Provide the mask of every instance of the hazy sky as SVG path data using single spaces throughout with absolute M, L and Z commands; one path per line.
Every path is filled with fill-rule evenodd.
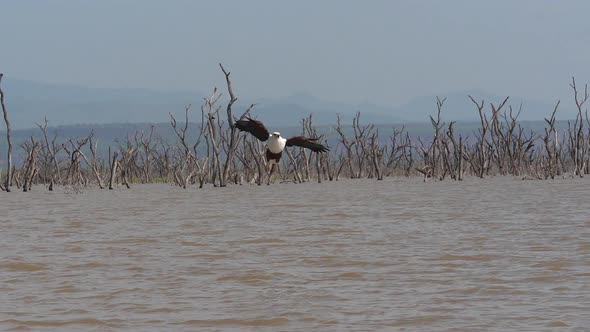
M 242 101 L 307 92 L 331 101 L 370 101 L 382 104 L 399 105 L 416 96 L 446 93 L 463 90 L 482 90 L 491 93 L 552 101 L 557 98 L 569 98 L 569 80 L 573 74 L 582 82 L 590 81 L 590 1 L 522 0 L 466 1 L 307 1 L 251 0 L 247 1 L 59 0 L 46 1 L 24 0 L 0 0 L 0 70 L 10 76 L 26 79 L 101 87 L 138 87 L 208 91 L 215 85 L 222 86 L 224 78 L 217 65 L 220 61 L 231 71 L 236 92 Z

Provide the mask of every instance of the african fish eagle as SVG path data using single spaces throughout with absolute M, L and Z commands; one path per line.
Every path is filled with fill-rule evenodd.
M 294 136 L 287 139 L 281 137 L 280 132 L 273 132 L 271 135 L 262 122 L 257 120 L 246 117 L 247 118 L 236 121 L 235 127 L 242 131 L 248 132 L 264 143 L 267 141 L 266 160 L 273 165 L 278 163 L 285 147 L 297 146 L 302 147 L 321 153 L 329 151 L 329 148 L 317 142 L 318 138 L 307 138 L 303 136 Z

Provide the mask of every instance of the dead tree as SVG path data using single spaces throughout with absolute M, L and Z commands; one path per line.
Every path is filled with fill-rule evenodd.
M 574 168 L 573 171 L 572 176 L 584 177 L 586 162 L 585 158 L 588 153 L 588 143 L 585 136 L 584 129 L 584 114 L 588 122 L 588 113 L 583 111 L 583 105 L 589 100 L 588 87 L 586 83 L 583 96 L 579 95 L 574 77 L 572 77 L 572 82 L 569 86 L 573 89 L 574 99 L 577 109 L 576 119 L 572 127 L 568 122 L 569 139 L 568 137 L 570 154 L 572 159 Z
M 522 109 L 522 104 L 520 104 L 518 112 L 514 113 L 511 105 L 508 112 L 503 112 L 502 117 L 504 121 L 500 121 L 499 110 L 492 103 L 492 108 L 493 114 L 492 119 L 491 130 L 492 142 L 495 153 L 493 155 L 500 175 L 504 175 L 508 174 L 519 175 L 522 170 L 520 169 L 521 159 L 520 161 L 517 149 L 522 146 L 517 144 L 523 142 L 517 140 L 522 137 L 521 127 L 517 121 Z M 518 135 L 515 133 L 518 127 Z
M 471 154 L 470 163 L 475 172 L 478 177 L 483 178 L 486 173 L 489 172 L 491 165 L 491 157 L 494 150 L 493 145 L 488 141 L 489 135 L 488 131 L 489 131 L 491 123 L 484 111 L 484 100 L 479 103 L 471 96 L 469 95 L 470 100 L 476 105 L 480 118 L 480 127 L 476 135 L 477 140 L 475 153 Z M 491 103 L 492 109 L 492 118 L 497 116 L 499 112 L 508 101 L 509 97 L 506 97 L 502 103 L 497 107 Z
M 363 177 L 363 170 L 367 159 L 370 153 L 369 142 L 369 138 L 373 132 L 374 126 L 373 124 L 362 126 L 360 124 L 360 112 L 357 112 L 353 120 L 353 129 L 355 137 L 355 142 L 354 149 L 356 160 L 355 159 L 358 169 L 358 173 L 354 176 L 357 178 Z
M 445 102 L 446 98 L 441 98 L 437 96 L 436 99 L 437 112 L 436 119 L 432 116 L 429 116 L 432 125 L 434 130 L 434 134 L 431 146 L 429 149 L 430 154 L 429 159 L 430 164 L 428 165 L 431 170 L 433 177 L 437 177 L 442 173 L 442 169 L 440 164 L 441 154 L 441 137 L 440 133 L 445 125 L 444 121 L 441 124 L 441 112 Z
M 459 135 L 459 142 L 457 142 L 454 131 L 454 126 L 455 122 L 451 122 L 448 127 L 446 134 L 447 138 L 444 142 L 445 150 L 447 151 L 446 156 L 446 165 L 452 179 L 460 181 L 463 180 L 463 139 L 461 135 Z
M 333 172 L 335 165 L 333 164 L 333 160 L 331 157 L 331 152 L 327 151 L 324 156 L 322 155 L 325 165 L 325 170 L 329 181 L 333 181 L 334 179 L 334 170 Z M 328 146 L 328 138 L 324 139 L 324 146 Z
M 387 155 L 386 161 L 383 161 L 384 165 L 382 173 L 383 173 L 383 176 L 390 176 L 394 174 L 398 169 L 403 167 L 403 150 L 404 148 L 403 143 L 405 127 L 402 126 L 401 130 L 397 128 L 392 128 L 392 133 L 389 138 L 389 145 L 386 145 L 383 149 L 383 159 L 385 158 L 384 156 Z
M 405 165 L 404 172 L 405 172 L 405 176 L 408 177 L 411 175 L 411 171 L 414 167 L 415 161 L 413 153 L 414 148 L 413 147 L 411 138 L 408 132 L 406 132 L 405 140 L 403 145 L 402 146 L 402 156 L 404 161 L 403 161 Z
M 230 102 L 227 107 L 228 118 L 229 124 L 229 132 L 227 132 L 228 139 L 223 136 L 224 147 L 226 158 L 223 170 L 223 186 L 227 186 L 227 180 L 231 171 L 231 167 L 234 163 L 234 157 L 236 153 L 236 149 L 238 148 L 239 137 L 240 133 L 234 125 L 236 120 L 233 117 L 230 103 L 232 104 L 231 100 L 238 100 L 233 96 L 233 92 L 231 90 L 231 83 L 229 80 L 229 73 L 227 73 L 226 78 L 230 95 Z M 256 104 L 251 104 L 242 114 L 237 120 L 243 120 L 251 111 Z M 220 124 L 218 128 L 220 132 L 223 132 L 223 128 Z
M 200 186 L 202 188 L 208 175 L 209 147 L 207 147 L 207 156 L 201 164 L 198 158 L 199 146 L 202 138 L 205 137 L 207 144 L 209 144 L 208 136 L 204 134 L 207 127 L 209 126 L 205 124 L 205 110 L 201 106 L 201 123 L 199 133 L 194 145 L 190 146 L 188 137 L 189 121 L 189 112 L 192 105 L 188 105 L 185 109 L 185 122 L 183 127 L 179 126 L 174 116 L 170 112 L 171 124 L 177 137 L 177 141 L 181 144 L 181 148 L 176 147 L 175 150 L 181 150 L 180 155 L 176 160 L 173 170 L 172 177 L 175 183 L 185 189 L 194 176 L 198 174 Z
M 154 132 L 154 126 L 151 124 L 149 133 L 146 138 L 146 136 L 142 130 L 140 134 L 137 131 L 134 138 L 135 140 L 135 144 L 138 149 L 142 151 L 142 153 L 138 152 L 138 156 L 140 160 L 141 164 L 142 180 L 143 183 L 151 183 L 151 177 L 152 155 L 155 148 L 155 143 L 152 143 L 152 140 Z
M 353 161 L 353 157 L 352 150 L 355 142 L 350 142 L 345 133 L 341 123 L 341 119 L 340 114 L 337 114 L 337 125 L 336 130 L 340 136 L 340 141 L 342 145 L 345 149 L 345 155 L 341 160 L 340 166 L 336 176 L 336 180 L 338 180 L 340 174 L 345 164 L 347 165 L 349 170 L 350 178 L 354 178 L 355 174 L 352 163 Z
M 377 129 L 372 135 L 370 139 L 371 158 L 373 165 L 375 176 L 378 180 L 383 180 L 383 175 L 382 164 L 383 162 L 384 148 L 380 148 L 378 131 Z
M 131 145 L 128 139 L 126 146 L 119 145 L 119 147 L 122 157 L 119 163 L 121 175 L 121 183 L 125 185 L 129 190 L 130 186 L 131 174 L 133 173 L 136 151 L 135 147 Z
M 433 171 L 431 158 L 433 157 L 431 152 L 434 147 L 433 143 L 427 146 L 426 146 L 420 137 L 417 138 L 420 144 L 419 149 L 422 155 L 423 165 L 422 167 L 417 167 L 414 169 L 423 175 L 423 181 L 427 183 L 427 179 L 432 177 Z
M 185 107 L 185 122 L 184 127 L 179 127 L 175 118 L 172 113 L 168 113 L 171 119 L 171 125 L 183 149 L 180 158 L 175 158 L 179 161 L 174 166 L 173 176 L 174 182 L 186 190 L 187 183 L 180 178 L 184 176 L 183 175 L 185 169 L 189 167 L 191 151 L 187 141 L 187 134 L 189 123 L 189 117 L 188 115 L 191 108 L 190 104 Z M 174 147 L 177 149 L 179 147 Z
M 246 136 L 244 136 L 244 141 L 247 146 L 250 153 L 249 158 L 253 159 L 256 165 L 257 171 L 257 176 L 254 177 L 256 184 L 260 186 L 263 184 L 266 172 L 265 170 L 264 157 L 264 149 L 261 144 L 257 139 L 253 139 L 247 140 Z
M 92 156 L 92 160 L 90 164 L 89 165 L 92 169 L 94 173 L 100 189 L 104 189 L 103 181 L 102 177 L 100 173 L 100 167 L 99 160 L 97 152 L 98 142 L 93 142 L 92 136 L 91 135 L 89 142 L 89 146 Z M 84 154 L 82 154 L 85 159 L 88 165 L 88 161 Z
M 101 176 L 98 162 L 97 153 L 97 142 L 93 142 L 92 138 L 93 136 L 93 130 L 88 137 L 89 139 L 89 146 L 92 156 L 92 161 L 89 161 L 87 157 L 84 153 L 80 148 L 75 148 L 77 153 L 83 158 L 88 167 L 90 167 L 96 179 L 98 185 L 100 189 L 104 189 L 103 180 Z
M 193 143 L 191 158 L 193 165 L 192 169 L 196 169 L 196 173 L 198 177 L 199 184 L 199 188 L 203 188 L 209 174 L 209 163 L 211 159 L 209 152 L 209 141 L 207 133 L 206 135 L 207 127 L 205 121 L 205 114 L 202 107 L 201 110 L 201 118 L 199 132 L 194 144 Z M 206 157 L 201 160 L 199 158 L 199 154 L 200 144 L 203 137 L 207 145 L 206 151 L 207 153 Z M 185 184 L 189 181 L 185 180 Z M 186 120 L 188 123 L 188 116 Z
M 86 185 L 88 181 L 83 172 L 81 165 L 81 160 L 80 160 L 82 156 L 81 152 L 83 147 L 88 143 L 93 134 L 92 131 L 88 136 L 80 140 L 69 139 L 68 144 L 62 144 L 64 151 L 68 154 L 69 158 L 69 163 L 65 179 L 68 184 L 73 185 L 77 185 L 82 184 Z
M 46 157 L 45 168 L 46 171 L 45 178 L 49 178 L 49 190 L 52 191 L 55 183 L 62 184 L 61 172 L 58 160 L 57 155 L 62 148 L 62 146 L 56 143 L 57 139 L 57 134 L 54 135 L 50 142 L 47 131 L 48 123 L 47 118 L 45 118 L 43 124 L 36 123 L 42 132 L 44 141 L 42 148 Z
M 3 77 L 3 73 L 0 73 L 0 105 L 3 112 L 3 116 L 6 127 L 7 143 L 8 147 L 7 154 L 7 173 L 6 178 L 3 189 L 7 192 L 11 191 L 10 187 L 12 186 L 12 151 L 11 130 L 10 123 L 8 119 L 8 112 L 5 103 L 4 97 L 4 93 L 1 86 L 1 82 Z
M 481 123 L 481 127 L 479 130 L 479 136 L 478 140 L 476 144 L 477 149 L 474 154 L 475 154 L 470 161 L 472 167 L 477 175 L 481 178 L 484 176 L 487 159 L 487 157 L 485 153 L 486 149 L 485 143 L 488 129 L 489 127 L 489 123 L 486 116 L 484 112 L 484 107 L 485 103 L 483 99 L 479 104 L 472 96 L 468 96 L 471 100 L 476 106 L 478 110 L 480 118 Z
M 163 182 L 167 183 L 172 181 L 171 174 L 172 165 L 173 163 L 171 153 L 172 149 L 170 145 L 165 142 L 160 137 L 160 141 L 156 144 L 161 148 L 154 147 L 153 153 L 154 157 L 153 165 L 156 173 Z
M 285 149 L 284 151 L 285 151 L 289 159 L 289 161 L 293 169 L 294 178 L 294 182 L 296 183 L 300 183 L 304 182 L 304 180 L 302 176 L 297 158 L 293 155 L 289 149 Z
M 300 160 L 303 165 L 303 168 L 305 172 L 305 179 L 308 183 L 311 178 L 310 162 L 311 156 L 311 151 L 308 153 L 304 148 L 300 148 L 298 156 L 302 156 Z M 309 116 L 301 120 L 302 128 L 302 136 L 311 135 L 311 127 L 312 115 L 310 114 Z M 309 129 L 310 133 L 307 133 Z
M 462 136 L 459 136 L 459 152 L 457 158 L 457 180 L 462 181 L 463 179 L 464 170 L 463 166 L 464 154 L 463 140 Z
M 27 156 L 23 166 L 24 171 L 23 178 L 23 192 L 30 191 L 32 186 L 33 180 L 36 175 L 38 171 L 36 161 L 37 163 L 37 154 L 39 147 L 39 143 L 31 135 L 30 142 L 26 142 L 22 144 L 23 149 L 27 152 Z
M 226 157 L 225 163 L 223 168 L 223 172 L 220 178 L 220 187 L 225 187 L 227 184 L 227 180 L 233 160 L 238 143 L 238 139 L 239 131 L 235 128 L 234 123 L 235 119 L 233 118 L 232 109 L 233 104 L 239 99 L 234 95 L 232 88 L 231 81 L 229 77 L 230 73 L 225 70 L 221 63 L 219 65 L 221 69 L 225 76 L 226 82 L 227 87 L 230 98 L 226 108 L 227 115 L 227 119 L 230 130 L 229 136 L 229 140 Z M 253 103 L 240 117 L 239 120 L 241 120 L 248 115 L 254 105 Z
M 214 186 L 218 186 L 217 180 L 221 186 L 222 176 L 220 157 L 221 143 L 221 124 L 216 121 L 221 106 L 215 105 L 221 96 L 222 95 L 217 93 L 217 88 L 214 88 L 213 92 L 209 98 L 205 98 L 205 102 L 201 109 L 207 116 L 207 123 L 209 143 L 213 153 L 211 175 L 211 180 Z
M 322 140 L 322 137 L 318 137 L 317 128 L 313 124 L 313 117 L 311 113 L 307 118 L 302 119 L 303 131 L 303 135 L 312 139 Z M 315 164 L 318 184 L 322 182 L 322 155 L 319 153 L 312 153 L 311 150 L 307 156 L 305 149 L 301 148 L 301 152 L 303 153 L 304 157 L 304 161 L 308 166 L 308 159 L 312 159 L 312 155 L 315 159 Z
M 513 138 L 512 167 L 513 170 L 512 175 L 519 176 L 523 176 L 529 170 L 533 160 L 532 160 L 534 152 L 534 144 L 537 137 L 531 129 L 527 134 L 525 129 L 519 125 L 518 130 L 518 134 Z
M 371 154 L 369 141 L 374 128 L 373 124 L 362 126 L 360 123 L 360 112 L 357 112 L 353 120 L 352 127 L 354 136 L 354 140 L 350 141 L 345 133 L 341 123 L 340 115 L 337 116 L 337 125 L 336 130 L 340 136 L 340 142 L 345 150 L 345 154 L 340 156 L 340 164 L 336 177 L 337 181 L 345 165 L 348 165 L 349 175 L 351 179 L 364 177 L 365 163 Z
M 116 150 L 113 154 L 112 159 L 110 170 L 109 189 L 109 190 L 113 190 L 116 183 L 116 178 L 118 162 L 118 153 Z
M 256 172 L 255 165 L 258 161 L 251 154 L 249 150 L 247 140 L 248 136 L 238 136 L 239 142 L 238 141 L 239 146 L 235 152 L 235 157 L 241 162 L 242 166 L 242 173 L 240 179 L 240 186 L 244 181 L 247 183 L 253 183 L 256 179 Z M 237 168 L 239 165 L 235 165 L 232 167 Z

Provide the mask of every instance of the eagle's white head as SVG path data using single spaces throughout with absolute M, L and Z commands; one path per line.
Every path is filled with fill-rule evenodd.
M 268 141 L 268 142 L 267 146 L 271 153 L 279 154 L 283 151 L 286 145 L 286 139 L 281 137 L 279 132 L 273 132 Z

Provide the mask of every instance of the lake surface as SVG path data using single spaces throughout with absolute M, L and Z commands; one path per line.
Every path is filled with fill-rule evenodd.
M 350 180 L 330 183 L 282 184 L 184 190 L 164 184 L 140 185 L 114 191 L 86 189 L 82 192 L 50 192 L 39 186 L 30 193 L 0 193 L 0 330 L 69 331 L 426 331 L 588 331 L 590 327 L 590 179 L 563 179 L 551 181 L 521 181 L 510 178 L 468 179 L 462 183 L 448 181 L 428 183 L 402 178 L 382 181 Z

